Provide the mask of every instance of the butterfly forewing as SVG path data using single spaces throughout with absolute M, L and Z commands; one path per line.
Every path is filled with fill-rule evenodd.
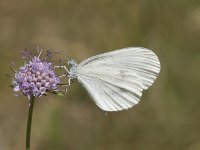
M 77 70 L 77 77 L 78 79 L 88 91 L 98 106 L 102 109 L 106 111 L 116 111 L 125 109 L 129 108 L 138 103 L 139 100 L 142 94 L 143 89 L 147 89 L 148 87 L 152 85 L 158 74 L 160 70 L 160 63 L 156 55 L 150 50 L 143 48 L 125 48 L 123 49 L 117 50 L 102 54 L 91 57 L 85 60 L 78 65 Z

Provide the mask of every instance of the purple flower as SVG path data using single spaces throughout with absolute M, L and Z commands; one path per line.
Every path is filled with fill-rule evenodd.
M 47 62 L 45 58 L 45 60 L 40 60 L 39 56 L 40 56 L 41 52 L 40 50 L 39 55 L 38 57 L 31 57 L 31 55 L 25 51 L 25 52 L 22 53 L 24 54 L 26 58 L 29 58 L 29 62 L 27 63 L 25 63 L 25 65 L 21 67 L 20 68 L 18 72 L 15 72 L 14 78 L 12 82 L 12 84 L 14 88 L 14 92 L 16 92 L 21 91 L 22 93 L 30 98 L 30 96 L 40 97 L 41 96 L 47 93 L 48 92 L 57 91 L 60 89 L 58 88 L 60 81 L 60 79 L 55 73 L 52 66 L 52 63 Z

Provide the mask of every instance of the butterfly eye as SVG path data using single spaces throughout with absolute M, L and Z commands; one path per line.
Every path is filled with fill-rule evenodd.
M 69 60 L 68 63 L 69 66 L 73 66 L 77 65 L 76 61 L 74 60 Z

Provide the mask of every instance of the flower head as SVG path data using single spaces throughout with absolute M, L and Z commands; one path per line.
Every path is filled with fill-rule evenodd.
M 15 72 L 14 78 L 12 82 L 13 87 L 15 92 L 20 91 L 25 95 L 29 97 L 32 96 L 39 97 L 45 94 L 46 94 L 46 92 L 58 91 L 58 86 L 60 82 L 60 79 L 55 73 L 52 66 L 52 63 L 47 62 L 45 58 L 45 60 L 42 60 L 39 58 L 41 53 L 41 49 L 39 52 L 39 56 L 37 57 L 31 57 L 30 53 L 29 53 L 25 51 L 23 53 L 25 57 L 25 58 L 29 58 L 29 62 L 24 64 L 24 66 L 20 67 L 19 71 Z

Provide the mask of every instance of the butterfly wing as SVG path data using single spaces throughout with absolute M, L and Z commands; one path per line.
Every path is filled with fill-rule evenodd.
M 77 70 L 77 78 L 87 90 L 97 105 L 102 109 L 106 111 L 116 111 L 120 110 L 127 109 L 138 103 L 142 94 L 142 91 L 152 85 L 158 74 L 160 70 L 160 63 L 156 55 L 150 50 L 143 48 L 136 48 L 126 48 L 109 52 L 91 57 L 85 60 L 78 65 Z

